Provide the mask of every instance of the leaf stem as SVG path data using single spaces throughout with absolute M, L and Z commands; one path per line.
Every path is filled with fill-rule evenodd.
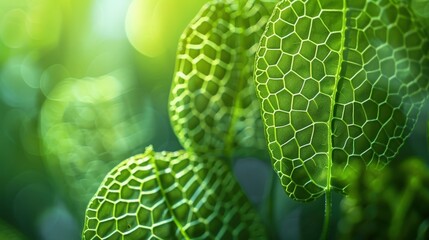
M 332 211 L 332 195 L 330 190 L 327 190 L 325 194 L 325 205 L 324 222 L 322 232 L 320 239 L 322 240 L 326 240 L 328 236 L 330 223 L 330 219 Z
M 271 222 L 270 227 L 271 237 L 277 238 L 278 236 L 277 222 L 275 219 L 274 211 L 275 199 L 276 201 L 275 194 L 275 187 L 276 175 L 274 172 L 272 172 L 270 178 L 269 193 L 268 197 L 269 197 L 267 213 L 268 214 L 268 218 L 270 221 Z
M 277 224 L 275 213 L 275 206 L 276 202 L 275 191 L 277 176 L 273 171 L 270 175 L 270 179 L 267 187 L 264 194 L 263 206 L 261 208 L 261 213 L 263 217 L 265 220 L 264 222 L 268 231 L 269 239 L 279 239 Z
M 276 178 L 277 176 L 273 173 L 271 173 L 270 180 L 270 186 L 268 191 L 271 191 L 269 192 L 268 217 L 274 222 L 275 222 L 274 219 L 275 218 L 274 214 L 275 194 L 275 188 L 276 182 L 274 181 L 278 180 Z M 276 226 L 274 223 L 274 227 Z

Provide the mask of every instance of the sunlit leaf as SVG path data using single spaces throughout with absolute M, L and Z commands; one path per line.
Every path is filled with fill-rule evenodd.
M 57 44 L 59 40 L 62 26 L 61 6 L 59 1 L 49 0 L 38 0 L 32 1 L 18 0 L 13 2 L 7 1 L 0 2 L 0 15 L 2 18 L 0 24 L 0 43 L 12 49 L 32 49 L 38 51 L 42 51 L 51 48 Z
M 268 143 L 273 164 L 287 193 L 294 199 L 305 201 L 317 198 L 332 188 L 343 192 L 347 184 L 341 181 L 354 171 L 350 164 L 372 165 L 381 168 L 394 158 L 416 122 L 421 106 L 427 95 L 429 70 L 428 52 L 429 48 L 427 37 L 411 11 L 406 1 L 321 1 L 312 0 L 308 1 L 282 1 L 275 9 L 262 38 L 256 61 L 256 71 L 257 93 L 260 98 Z
M 170 97 L 170 113 L 172 125 L 179 140 L 185 149 L 200 154 L 208 154 L 221 156 L 231 156 L 236 149 L 258 151 L 266 154 L 265 142 L 260 114 L 259 105 L 255 97 L 254 86 L 252 77 L 254 56 L 261 35 L 275 1 L 237 1 L 227 0 L 225 1 L 213 1 L 209 4 L 205 5 L 183 34 L 179 46 L 175 74 Z M 244 153 L 249 155 L 248 151 Z
M 124 161 L 116 167 L 106 176 L 97 193 L 89 204 L 86 214 L 83 239 L 215 239 L 256 239 L 265 237 L 264 229 L 260 223 L 256 213 L 241 190 L 228 165 L 220 159 L 206 158 L 200 158 L 182 151 L 156 153 L 149 147 L 144 154 L 137 155 Z
M 127 160 L 114 169 L 107 177 L 88 207 L 83 235 L 85 239 L 100 238 L 158 238 L 162 239 L 177 238 L 205 238 L 245 239 L 263 238 L 265 234 L 264 229 L 252 207 L 234 177 L 228 162 L 224 158 L 232 157 L 233 149 L 251 149 L 266 153 L 258 103 L 255 96 L 252 74 L 254 57 L 259 39 L 269 14 L 268 7 L 274 7 L 273 2 L 247 1 L 212 1 L 203 8 L 182 36 L 177 62 L 176 73 L 171 93 L 170 113 L 172 125 L 185 150 L 172 153 L 155 153 L 149 148 L 146 153 Z

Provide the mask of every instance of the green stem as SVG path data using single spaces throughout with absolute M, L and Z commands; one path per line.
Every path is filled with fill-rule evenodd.
M 275 181 L 277 180 L 276 178 L 277 176 L 273 173 L 272 172 L 270 179 L 269 193 L 268 210 L 268 215 L 269 219 L 273 220 L 275 219 L 274 213 L 275 197 Z M 274 225 L 274 229 L 276 227 L 275 223 Z M 272 221 L 274 222 L 276 221 Z
M 330 219 L 332 210 L 332 195 L 330 190 L 328 190 L 325 194 L 325 207 L 324 222 L 322 232 L 320 239 L 322 240 L 326 240 L 328 236 L 330 223 Z
M 275 186 L 277 178 L 276 174 L 273 171 L 270 177 L 269 185 L 265 194 L 265 197 L 263 210 L 263 214 L 267 220 L 266 222 L 267 228 L 269 232 L 270 239 L 279 239 L 277 226 L 277 222 L 275 218 L 274 210 L 275 206 Z

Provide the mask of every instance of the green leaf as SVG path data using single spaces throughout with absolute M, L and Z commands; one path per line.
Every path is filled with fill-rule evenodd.
M 122 162 L 107 175 L 98 191 L 89 204 L 86 214 L 83 239 L 196 239 L 211 239 L 215 238 L 228 239 L 253 239 L 264 238 L 265 234 L 264 229 L 250 203 L 242 192 L 227 163 L 219 159 L 200 158 L 182 151 L 155 153 L 150 146 L 144 154 L 137 155 Z
M 265 25 L 276 1 L 264 1 L 254 0 L 250 1 L 224 0 L 211 2 L 204 7 L 184 32 L 181 38 L 179 46 L 174 80 L 172 86 L 169 105 L 172 126 L 180 142 L 187 151 L 195 152 L 199 155 L 206 154 L 221 156 L 232 156 L 233 150 L 240 149 L 246 156 L 255 150 L 263 155 L 267 155 L 266 147 L 258 101 L 256 100 L 253 79 L 253 63 L 256 50 Z
M 261 40 L 255 64 L 255 77 L 257 84 L 257 92 L 261 103 L 268 145 L 274 166 L 288 195 L 296 200 L 307 201 L 315 199 L 331 189 L 344 191 L 347 185 L 346 178 L 355 171 L 351 166 L 355 164 L 370 165 L 380 168 L 387 164 L 394 157 L 414 126 L 423 102 L 428 94 L 429 59 L 427 55 L 429 48 L 427 37 L 405 1 L 322 1 L 310 0 L 308 1 L 283 1 L 276 6 Z
M 152 238 L 167 239 L 176 238 L 195 239 L 219 238 L 232 239 L 256 239 L 265 237 L 264 227 L 234 177 L 226 158 L 230 158 L 237 147 L 247 154 L 251 153 L 245 149 L 267 154 L 258 100 L 256 100 L 253 79 L 253 62 L 261 34 L 275 1 L 228 1 L 213 1 L 206 5 L 183 34 L 179 48 L 175 75 L 170 98 L 170 113 L 172 126 L 186 151 L 154 153 L 150 147 L 145 153 L 126 160 L 109 173 L 87 208 L 83 239 L 106 238 L 148 239 Z

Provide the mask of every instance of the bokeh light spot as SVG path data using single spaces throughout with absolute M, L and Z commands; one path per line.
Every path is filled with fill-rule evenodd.
M 10 106 L 14 107 L 18 107 L 30 109 L 34 109 L 37 103 L 36 101 L 38 90 L 33 88 L 30 84 L 34 86 L 37 85 L 37 80 L 35 80 L 38 76 L 38 72 L 36 68 L 29 63 L 25 61 L 23 61 L 21 57 L 16 57 L 11 59 L 3 66 L 3 70 L 0 74 L 0 95 L 1 99 Z
M 22 47 L 26 44 L 28 36 L 26 29 L 27 17 L 26 12 L 21 9 L 13 9 L 6 13 L 1 20 L 0 25 L 0 38 L 5 45 L 10 48 L 18 48 Z
M 70 76 L 68 71 L 63 65 L 59 64 L 55 64 L 50 66 L 44 70 L 41 76 L 40 83 L 40 89 L 45 96 L 48 97 L 50 93 L 57 83 L 61 82 L 64 79 L 69 77 Z
M 131 0 L 124 0 L 120 1 L 114 0 L 94 0 L 93 19 L 94 29 L 98 34 L 100 36 L 110 39 L 120 39 L 125 38 L 125 33 L 123 27 L 124 27 L 125 17 L 127 10 L 128 5 Z
M 62 21 L 61 9 L 59 3 L 61 1 L 43 0 L 33 0 L 29 2 L 29 7 L 27 13 L 26 29 L 28 34 L 31 38 L 34 45 L 39 48 L 49 48 L 54 46 L 58 43 L 61 31 Z
M 87 77 L 79 79 L 73 78 L 66 78 L 49 91 L 48 98 L 43 105 L 41 116 L 41 131 L 47 164 L 57 178 L 61 180 L 68 189 L 69 197 L 75 201 L 82 213 L 89 199 L 94 193 L 103 177 L 112 167 L 132 153 L 138 151 L 149 143 L 155 134 L 153 130 L 154 120 L 146 98 L 142 98 L 140 94 L 133 93 L 137 83 L 130 80 L 125 71 L 118 70 L 109 74 L 96 77 Z M 62 67 L 57 66 L 57 70 L 62 71 Z M 139 104 L 129 104 L 138 100 Z
M 133 0 L 128 9 L 126 20 L 126 31 L 128 39 L 134 48 L 142 54 L 150 57 L 154 57 L 161 54 L 164 51 L 162 30 L 161 21 L 157 9 L 159 5 L 159 0 Z

